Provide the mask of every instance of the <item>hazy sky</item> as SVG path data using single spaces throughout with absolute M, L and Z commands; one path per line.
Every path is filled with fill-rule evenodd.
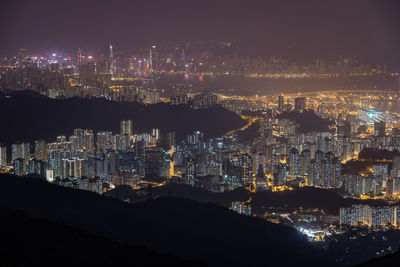
M 168 40 L 241 40 L 247 50 L 280 55 L 310 57 L 322 55 L 334 56 L 339 55 L 352 55 L 373 60 L 384 61 L 399 65 L 400 59 L 400 0 L 341 0 L 331 1 L 327 0 L 231 1 L 218 0 L 208 1 L 187 1 L 165 0 L 161 1 L 93 0 L 86 1 L 82 0 L 1 0 L 0 5 L 0 50 L 7 53 L 23 46 L 37 52 L 55 48 L 72 49 L 83 47 L 97 49 L 112 41 L 115 47 L 137 47 Z

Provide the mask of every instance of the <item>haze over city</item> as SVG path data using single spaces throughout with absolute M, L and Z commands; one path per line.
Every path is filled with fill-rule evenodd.
M 365 1 L 295 1 L 291 0 L 277 1 L 249 1 L 245 3 L 238 1 L 143 1 L 62 1 L 18 1 L 2 1 L 0 23 L 8 26 L 1 29 L 2 39 L 7 41 L 1 43 L 0 51 L 14 51 L 16 47 L 29 49 L 35 52 L 43 52 L 52 49 L 62 49 L 70 51 L 80 47 L 88 49 L 103 49 L 103 44 L 110 43 L 127 50 L 134 48 L 149 46 L 161 42 L 174 41 L 241 40 L 243 52 L 292 57 L 304 60 L 317 57 L 356 56 L 367 59 L 395 64 L 399 63 L 398 48 L 400 44 L 400 38 L 397 33 L 400 20 L 397 13 L 400 4 L 396 0 L 380 1 L 369 0 Z

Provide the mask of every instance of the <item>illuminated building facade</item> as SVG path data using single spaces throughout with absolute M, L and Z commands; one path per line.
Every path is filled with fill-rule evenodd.
M 6 167 L 8 163 L 7 160 L 7 150 L 6 146 L 5 146 L 1 144 L 0 145 L 0 168 Z
M 120 133 L 121 135 L 125 135 L 125 134 L 130 136 L 133 135 L 133 124 L 132 120 L 122 120 L 120 123 Z

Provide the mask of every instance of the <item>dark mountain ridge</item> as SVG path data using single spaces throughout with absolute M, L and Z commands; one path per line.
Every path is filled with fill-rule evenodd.
M 20 210 L 35 218 L 45 218 L 83 229 L 89 233 L 109 238 L 116 241 L 133 245 L 143 245 L 158 252 L 169 253 L 188 259 L 199 259 L 211 265 L 217 266 L 238 265 L 309 265 L 324 264 L 326 260 L 325 252 L 308 243 L 305 238 L 293 228 L 282 225 L 276 225 L 257 218 L 240 215 L 214 204 L 206 204 L 178 198 L 164 197 L 134 205 L 125 203 L 90 192 L 61 187 L 36 179 L 1 174 L 0 178 L 2 185 L 0 189 L 0 202 L 4 207 L 14 210 Z
M 33 141 L 41 138 L 50 140 L 59 135 L 67 135 L 72 134 L 72 130 L 76 128 L 92 129 L 95 131 L 110 130 L 114 133 L 120 133 L 120 121 L 127 118 L 132 120 L 135 133 L 149 132 L 153 128 L 159 128 L 162 134 L 175 130 L 178 141 L 184 139 L 186 135 L 198 130 L 204 133 L 206 138 L 221 136 L 231 130 L 244 126 L 246 122 L 238 115 L 219 106 L 200 109 L 194 109 L 187 105 L 169 105 L 164 103 L 145 105 L 133 102 L 116 102 L 103 99 L 95 99 L 73 98 L 59 100 L 51 99 L 31 91 L 23 91 L 0 95 L 0 120 L 2 125 L 0 133 L 0 142 L 9 145 L 15 141 Z

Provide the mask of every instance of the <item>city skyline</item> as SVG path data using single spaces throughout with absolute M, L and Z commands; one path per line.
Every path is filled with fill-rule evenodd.
M 211 1 L 45 0 L 13 0 L 0 3 L 0 164 L 0 226 L 6 246 L 1 255 L 2 263 L 8 266 L 165 266 L 376 266 L 395 265 L 400 259 L 400 46 L 400 2 L 396 0 L 289 0 Z

